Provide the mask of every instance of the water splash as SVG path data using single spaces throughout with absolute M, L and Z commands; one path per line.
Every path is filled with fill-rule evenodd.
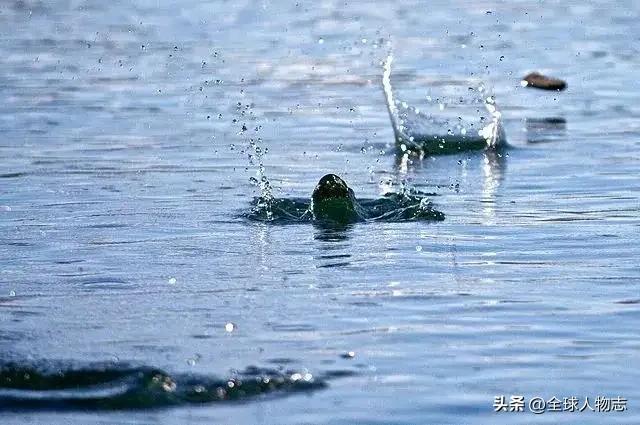
M 29 364 L 5 363 L 0 366 L 0 410 L 67 409 L 98 410 L 137 409 L 235 401 L 247 401 L 268 395 L 280 395 L 317 390 L 327 387 L 327 379 L 335 375 L 328 373 L 324 376 L 315 376 L 307 371 L 283 371 L 253 367 L 234 373 L 226 379 L 200 375 L 170 374 L 152 367 L 137 367 L 110 363 L 85 365 L 80 367 L 61 363 Z
M 396 99 L 391 84 L 391 65 L 394 57 L 389 53 L 384 63 L 382 83 L 388 110 L 398 148 L 404 153 L 433 154 L 455 153 L 456 152 L 500 147 L 506 144 L 506 138 L 502 124 L 502 116 L 493 97 L 482 83 L 469 89 L 470 94 L 454 96 L 427 97 L 428 109 L 437 110 L 437 114 L 425 112 Z M 481 110 L 488 112 L 488 119 L 481 114 Z M 478 115 L 468 114 L 475 110 Z
M 260 199 L 267 215 L 271 217 L 271 205 L 273 202 L 273 191 L 269 180 L 265 173 L 265 169 L 263 157 L 266 151 L 261 148 L 262 138 L 249 138 L 249 144 L 253 151 L 253 154 L 257 161 L 256 177 L 251 177 L 249 181 L 260 189 Z
M 429 197 L 436 195 L 421 193 L 414 190 L 406 189 L 399 193 L 389 193 L 378 199 L 358 199 L 358 222 L 373 222 L 377 221 L 388 222 L 421 221 L 441 221 L 445 219 L 445 215 L 436 209 Z M 269 206 L 270 208 L 267 212 L 264 200 L 257 198 L 253 202 L 252 209 L 244 216 L 250 220 L 275 224 L 295 224 L 312 222 L 322 224 L 319 220 L 315 219 L 311 211 L 311 199 L 300 198 L 280 199 L 274 198 Z

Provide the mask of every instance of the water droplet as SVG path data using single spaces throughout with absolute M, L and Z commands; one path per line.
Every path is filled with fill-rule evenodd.
M 171 379 L 172 378 L 167 377 L 163 380 L 162 385 L 162 389 L 167 392 L 171 392 L 175 391 L 176 387 L 175 381 L 174 383 Z

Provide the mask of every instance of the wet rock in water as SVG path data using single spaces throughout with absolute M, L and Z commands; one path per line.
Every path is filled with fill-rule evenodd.
M 531 87 L 545 90 L 560 91 L 564 90 L 567 86 L 566 82 L 560 79 L 543 75 L 537 72 L 532 72 L 527 75 L 523 78 L 521 82 L 522 86 L 527 87 Z

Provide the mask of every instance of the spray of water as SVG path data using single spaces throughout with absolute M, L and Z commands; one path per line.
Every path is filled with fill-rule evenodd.
M 246 103 L 238 102 L 235 109 L 236 118 L 233 123 L 242 123 L 241 127 L 236 136 L 243 138 L 248 145 L 246 151 L 248 158 L 250 167 L 256 167 L 255 176 L 249 177 L 249 182 L 254 186 L 259 188 L 260 192 L 259 202 L 262 209 L 266 212 L 267 218 L 271 218 L 272 214 L 273 192 L 271 184 L 265 172 L 264 157 L 268 152 L 268 148 L 263 147 L 264 142 L 261 137 L 256 136 L 247 136 L 248 132 L 257 133 L 262 129 L 262 125 L 256 123 L 257 119 L 252 110 L 254 103 Z M 246 94 L 243 88 L 240 93 L 244 96 Z M 249 126 L 247 122 L 251 123 Z
M 391 83 L 391 65 L 393 61 L 393 56 L 390 52 L 383 64 L 382 85 L 391 122 L 398 148 L 403 152 L 409 151 L 420 154 L 452 153 L 467 150 L 494 148 L 507 143 L 502 124 L 502 117 L 494 98 L 488 91 L 485 85 L 480 82 L 477 87 L 470 87 L 469 95 L 448 96 L 444 91 L 442 96 L 427 98 L 429 112 L 420 110 L 396 98 Z M 489 121 L 482 115 L 481 110 L 489 113 Z
M 262 138 L 249 138 L 249 144 L 254 156 L 249 160 L 255 164 L 257 162 L 256 176 L 249 179 L 251 183 L 260 188 L 259 207 L 265 211 L 268 219 L 271 219 L 273 215 L 272 209 L 273 199 L 274 201 L 272 186 L 265 172 L 264 157 L 268 150 L 262 148 Z M 252 161 L 254 157 L 256 161 Z

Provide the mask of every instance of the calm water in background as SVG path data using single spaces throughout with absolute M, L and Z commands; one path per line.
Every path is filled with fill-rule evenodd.
M 10 359 L 60 359 L 81 363 L 118 359 L 177 372 L 219 375 L 251 365 L 305 368 L 314 373 L 337 369 L 355 372 L 355 376 L 334 380 L 322 391 L 237 404 L 112 413 L 48 412 L 0 413 L 1 423 L 82 424 L 203 423 L 283 424 L 554 423 L 639 423 L 639 337 L 640 115 L 638 3 L 529 2 L 353 2 L 176 2 L 4 1 L 0 13 L 0 353 Z M 442 80 L 478 77 L 491 85 L 504 115 L 511 149 L 507 155 L 473 153 L 408 161 L 396 155 L 380 82 L 381 65 L 391 42 L 395 58 L 392 80 L 400 98 L 418 107 Z M 278 197 L 309 196 L 316 181 L 328 171 L 343 175 L 359 196 L 374 197 L 405 184 L 440 195 L 433 200 L 447 218 L 441 223 L 369 223 L 331 234 L 311 225 L 273 226 L 242 219 L 258 189 L 249 182 L 259 168 L 249 138 L 260 137 L 266 174 Z M 627 413 L 493 414 L 493 397 L 500 394 L 550 397 L 621 396 L 629 398 Z M 520 77 L 535 68 L 566 78 L 570 89 L 557 95 L 520 88 Z M 565 123 L 548 124 L 543 118 L 564 118 Z M 356 351 L 355 359 L 342 359 L 345 351 Z M 236 325 L 235 332 L 224 332 L 228 321 Z

